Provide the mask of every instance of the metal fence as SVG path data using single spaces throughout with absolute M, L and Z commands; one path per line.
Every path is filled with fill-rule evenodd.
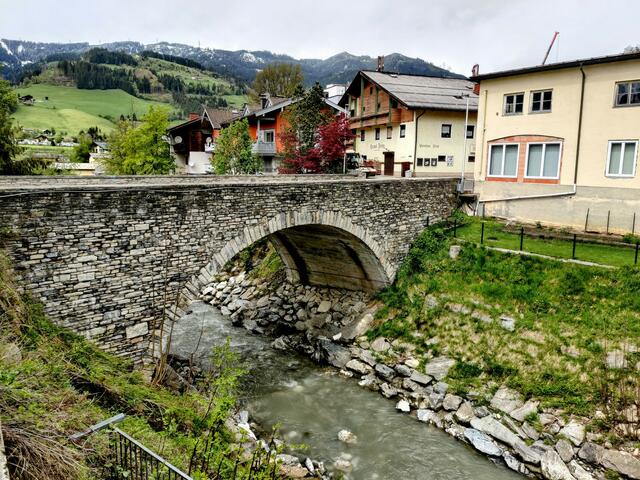
M 193 478 L 168 462 L 158 455 L 153 452 L 124 432 L 115 427 L 113 430 L 113 440 L 114 463 L 107 473 L 106 480 L 193 480 Z

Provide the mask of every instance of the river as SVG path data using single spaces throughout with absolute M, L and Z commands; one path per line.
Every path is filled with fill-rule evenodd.
M 271 348 L 270 339 L 249 333 L 244 328 L 234 327 L 212 306 L 199 302 L 192 305 L 192 312 L 176 323 L 173 333 L 172 352 L 187 357 L 192 354 L 195 362 L 206 365 L 211 348 L 230 339 L 232 349 L 239 353 L 249 367 L 249 373 L 244 381 L 241 397 L 253 420 L 267 428 L 279 423 L 281 433 L 288 442 L 307 445 L 309 450 L 305 454 L 329 467 L 343 454 L 350 459 L 354 469 L 344 477 L 354 480 L 412 480 L 416 479 L 443 480 L 463 479 L 484 480 L 512 480 L 523 478 L 503 466 L 494 465 L 491 461 L 437 428 L 425 424 L 408 415 L 396 411 L 394 402 L 359 386 L 355 380 L 341 377 L 335 369 L 321 367 L 294 353 L 277 351 Z M 346 444 L 338 440 L 338 432 L 343 429 L 351 430 L 358 438 L 356 444 Z

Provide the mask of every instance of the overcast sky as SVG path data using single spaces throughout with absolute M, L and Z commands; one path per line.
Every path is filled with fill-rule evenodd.
M 550 60 L 566 60 L 621 52 L 627 46 L 640 44 L 640 26 L 638 0 L 406 0 L 358 0 L 344 1 L 300 0 L 242 1 L 204 0 L 200 2 L 169 0 L 0 0 L 0 38 L 53 42 L 106 42 L 122 40 L 134 40 L 146 43 L 165 41 L 225 49 L 268 50 L 301 58 L 325 58 L 343 51 L 374 56 L 396 52 L 423 59 L 468 75 L 473 64 L 479 63 L 482 72 L 540 63 L 554 31 L 560 31 L 559 46 L 551 53 Z

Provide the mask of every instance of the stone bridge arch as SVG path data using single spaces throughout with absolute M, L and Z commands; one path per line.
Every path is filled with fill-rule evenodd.
M 194 300 L 196 292 L 200 291 L 211 278 L 239 253 L 259 241 L 268 238 L 274 245 L 285 265 L 289 280 L 295 283 L 300 282 L 305 284 L 352 289 L 378 290 L 388 285 L 395 277 L 395 268 L 387 259 L 384 247 L 362 226 L 356 224 L 348 217 L 337 210 L 320 210 L 312 211 L 292 211 L 279 213 L 260 224 L 247 227 L 212 255 L 210 260 L 191 281 L 185 291 L 188 300 Z

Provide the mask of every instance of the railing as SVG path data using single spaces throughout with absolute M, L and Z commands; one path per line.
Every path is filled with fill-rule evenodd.
M 111 470 L 107 475 L 106 480 L 120 480 L 124 479 L 131 480 L 193 480 L 192 477 L 183 472 L 165 460 L 119 429 L 113 428 L 113 435 L 114 465 Z
M 254 143 L 252 148 L 252 152 L 261 155 L 275 155 L 276 151 L 276 146 L 275 142 L 267 142 L 259 141 Z

